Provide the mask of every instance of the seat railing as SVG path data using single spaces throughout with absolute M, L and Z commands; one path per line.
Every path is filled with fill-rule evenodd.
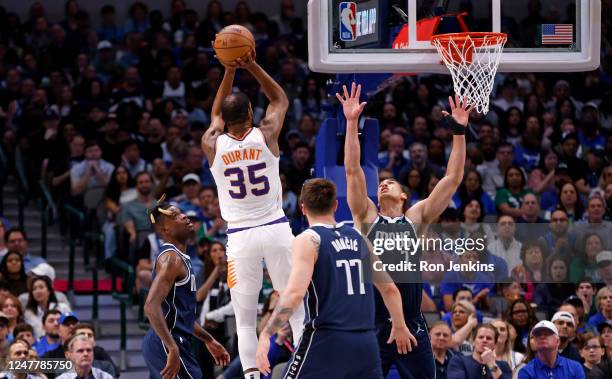
M 29 186 L 23 160 L 23 154 L 20 148 L 17 146 L 15 154 L 15 169 L 17 174 L 18 184 L 18 190 L 17 194 L 18 204 L 18 220 L 19 226 L 23 231 L 24 227 L 24 209 L 28 202 Z
M 135 280 L 134 270 L 131 265 L 128 264 L 116 257 L 112 257 L 109 261 L 110 263 L 112 286 L 112 296 L 120 302 L 120 368 L 123 372 L 127 367 L 126 344 L 127 346 L 127 307 L 133 304 L 133 295 Z M 117 283 L 118 276 L 122 278 L 121 289 L 118 288 Z
M 41 255 L 43 259 L 47 259 L 47 234 L 48 226 L 52 225 L 54 221 L 57 214 L 57 210 L 55 204 L 48 188 L 43 180 L 39 180 L 39 185 L 41 192 Z

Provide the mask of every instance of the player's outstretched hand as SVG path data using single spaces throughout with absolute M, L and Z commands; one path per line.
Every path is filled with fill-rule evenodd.
M 215 361 L 215 364 L 221 366 L 225 366 L 229 364 L 230 360 L 230 356 L 224 347 L 220 343 L 213 339 L 214 340 L 207 341 L 205 345 L 210 353 L 213 357 Z
M 336 92 L 336 96 L 342 105 L 344 114 L 347 120 L 357 120 L 362 112 L 366 104 L 366 102 L 359 103 L 360 96 L 361 92 L 361 85 L 356 86 L 356 85 L 353 81 L 351 88 L 350 96 L 349 94 L 346 85 L 343 85 L 343 96 Z
M 472 105 L 467 106 L 467 97 L 460 98 L 456 94 L 454 99 L 449 95 L 449 103 L 451 108 L 452 116 L 456 122 L 466 127 L 467 127 L 468 123 L 469 115 L 473 107 Z M 449 115 L 449 113 L 445 111 L 441 111 L 445 117 Z
M 175 379 L 179 373 L 180 367 L 180 355 L 178 347 L 175 345 L 174 347 L 170 347 L 168 353 L 166 366 L 164 368 L 160 373 L 163 379 Z
M 270 346 L 270 338 L 262 333 L 259 339 L 256 354 L 256 361 L 257 367 L 262 374 L 267 375 L 271 373 L 270 363 L 268 359 L 268 354 Z
M 391 333 L 387 343 L 390 344 L 395 340 L 397 347 L 399 354 L 405 354 L 412 351 L 413 346 L 417 346 L 417 342 L 415 337 L 411 333 L 407 326 L 405 325 L 397 327 L 392 327 Z

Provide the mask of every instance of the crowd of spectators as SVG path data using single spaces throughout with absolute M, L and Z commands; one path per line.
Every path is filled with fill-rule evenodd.
M 277 14 L 269 15 L 253 10 L 244 0 L 228 10 L 221 1 L 211 0 L 193 10 L 182 0 L 169 0 L 168 9 L 150 9 L 144 2 L 132 2 L 125 16 L 108 4 L 99 9 L 99 25 L 92 25 L 92 16 L 75 0 L 66 1 L 64 19 L 49 19 L 44 5 L 35 1 L 24 20 L 0 7 L 0 127 L 3 149 L 11 162 L 19 148 L 30 183 L 43 178 L 60 210 L 65 203 L 87 211 L 87 227 L 105 233 L 104 258 L 118 257 L 135 267 L 137 293 L 151 285 L 151 269 L 161 242 L 151 227 L 146 211 L 164 194 L 193 220 L 197 231 L 188 248 L 197 276 L 200 323 L 223 344 L 232 342 L 224 322 L 233 314 L 226 277 L 226 224 L 221 217 L 216 188 L 199 142 L 210 122 L 211 105 L 224 72 L 210 45 L 216 33 L 227 24 L 240 24 L 252 30 L 257 46 L 257 62 L 285 89 L 290 105 L 280 142 L 283 207 L 297 235 L 306 225 L 297 205 L 302 182 L 311 176 L 316 133 L 323 120 L 334 113 L 335 99 L 325 89 L 329 76 L 308 71 L 305 20 L 297 16 L 293 0 L 280 0 Z M 495 273 L 424 273 L 425 293 L 422 310 L 440 320 L 429 325 L 439 378 L 505 377 L 532 378 L 574 378 L 578 369 L 594 378 L 612 377 L 612 62 L 609 20 L 602 20 L 602 66 L 587 73 L 498 74 L 488 115 L 473 113 L 466 137 L 468 142 L 464 181 L 431 233 L 432 237 L 453 238 L 481 236 L 486 239 L 486 253 L 424 252 L 423 257 L 432 262 L 494 263 Z M 98 370 L 115 377 L 118 372 L 107 353 L 96 346 L 92 328 L 80 323 L 65 295 L 54 290 L 55 269 L 29 250 L 26 231 L 10 227 L 7 220 L 0 218 L 0 345 L 11 360 L 26 356 L 66 357 L 74 361 L 80 378 Z M 398 179 L 409 191 L 409 206 L 425 198 L 443 175 L 453 135 L 441 116 L 453 87 L 449 77 L 434 75 L 396 77 L 389 86 L 369 99 L 364 115 L 380 120 L 379 177 Z M 234 86 L 250 98 L 256 125 L 265 113 L 266 99 L 250 73 L 239 70 Z M 263 320 L 271 313 L 278 298 L 266 277 L 261 298 Z M 276 360 L 285 361 L 290 349 L 287 330 L 274 337 Z M 200 345 L 197 356 L 205 376 L 214 377 L 214 362 Z M 241 377 L 239 358 L 219 378 Z M 66 215 L 60 215 L 63 234 L 72 227 Z M 603 15 L 612 12 L 610 2 L 603 2 Z M 33 185 L 30 197 L 40 196 Z

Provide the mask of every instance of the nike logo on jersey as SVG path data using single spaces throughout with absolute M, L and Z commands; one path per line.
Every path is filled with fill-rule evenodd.
M 262 151 L 261 149 L 247 148 L 249 149 L 243 149 L 239 150 L 231 151 L 225 154 L 222 154 L 221 158 L 226 165 L 240 161 L 249 160 L 258 160 Z

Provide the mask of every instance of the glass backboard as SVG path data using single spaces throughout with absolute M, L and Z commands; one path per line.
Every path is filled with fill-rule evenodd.
M 432 34 L 436 34 L 468 31 L 508 33 L 508 41 L 500 60 L 499 72 L 523 72 L 588 71 L 597 68 L 600 62 L 599 53 L 601 29 L 601 0 L 360 0 L 351 1 L 329 0 L 310 0 L 308 4 L 309 64 L 313 71 L 331 73 L 370 72 L 374 73 L 415 72 L 448 73 L 434 48 L 429 42 Z

